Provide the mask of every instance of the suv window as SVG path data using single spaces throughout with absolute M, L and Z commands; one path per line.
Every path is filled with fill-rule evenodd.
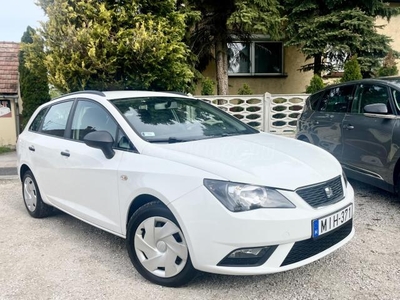
M 320 102 L 319 111 L 332 112 L 340 112 L 344 113 L 347 112 L 349 106 L 352 100 L 353 91 L 354 89 L 354 85 L 347 85 L 345 86 L 341 86 L 332 88 L 326 91 Z
M 391 108 L 389 102 L 389 96 L 388 91 L 386 87 L 373 84 L 361 84 L 358 88 L 355 99 L 352 106 L 351 113 L 363 113 L 363 109 L 366 105 L 378 103 L 382 103 L 386 104 L 388 109 L 389 113 L 391 113 Z
M 117 128 L 117 124 L 114 120 L 102 106 L 94 102 L 86 100 L 79 100 L 75 112 L 72 123 L 71 131 L 72 139 L 79 140 L 83 140 L 84 136 L 89 133 L 95 131 L 108 131 L 116 141 Z
M 391 88 L 391 94 L 392 94 L 395 105 L 398 111 L 400 111 L 400 91 L 395 89 Z
M 317 93 L 310 96 L 309 99 L 310 106 L 312 110 L 316 110 L 317 107 L 319 103 L 319 101 L 324 92 L 325 91 L 321 91 Z
M 48 111 L 44 119 L 42 127 L 40 132 L 56 136 L 63 137 L 65 132 L 66 126 L 71 108 L 74 101 L 69 101 L 53 105 Z
M 40 126 L 42 123 L 42 121 L 47 110 L 47 106 L 46 108 L 43 108 L 37 115 L 32 123 L 29 128 L 30 131 L 34 131 L 35 132 L 39 131 L 40 127 Z

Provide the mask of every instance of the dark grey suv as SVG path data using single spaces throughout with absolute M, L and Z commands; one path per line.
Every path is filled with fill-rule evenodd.
M 316 145 L 330 152 L 340 161 L 346 174 L 350 177 L 392 192 L 400 192 L 400 77 L 388 77 L 379 79 L 367 79 L 330 86 L 321 91 L 310 96 L 298 121 L 296 138 Z

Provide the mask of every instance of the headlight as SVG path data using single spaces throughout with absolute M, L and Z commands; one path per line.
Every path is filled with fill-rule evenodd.
M 348 180 L 346 175 L 344 171 L 342 171 L 343 178 L 345 183 L 346 189 L 348 185 Z
M 235 183 L 224 181 L 205 179 L 204 182 L 205 187 L 230 211 L 237 212 L 261 208 L 293 208 L 296 206 L 292 203 L 276 190 L 270 188 L 245 184 Z

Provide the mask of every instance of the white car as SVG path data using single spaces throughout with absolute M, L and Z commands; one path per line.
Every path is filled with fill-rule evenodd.
M 266 274 L 289 270 L 312 262 L 338 249 L 353 237 L 354 192 L 336 159 L 325 151 L 306 143 L 257 131 L 224 112 L 202 101 L 179 94 L 155 92 L 127 91 L 104 92 L 87 91 L 65 95 L 38 108 L 19 137 L 17 146 L 19 169 L 25 206 L 32 217 L 39 218 L 47 216 L 56 208 L 90 224 L 126 239 L 128 251 L 132 262 L 140 274 L 154 283 L 167 286 L 180 286 L 190 281 L 198 270 L 212 273 L 238 275 Z

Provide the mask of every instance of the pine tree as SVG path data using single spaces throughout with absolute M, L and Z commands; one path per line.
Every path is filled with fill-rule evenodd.
M 313 70 L 315 74 L 321 75 L 322 71 L 326 70 L 330 71 L 334 66 L 331 62 L 342 64 L 351 56 L 357 54 L 364 76 L 368 78 L 379 65 L 379 61 L 390 51 L 390 38 L 377 33 L 375 25 L 375 17 L 382 17 L 388 20 L 393 16 L 399 14 L 399 9 L 391 7 L 381 0 L 355 0 L 351 1 L 333 0 L 282 0 L 281 2 L 285 9 L 288 21 L 287 28 L 287 45 L 298 46 L 308 59 L 313 58 L 313 63 L 302 66 L 303 71 Z
M 198 68 L 201 69 L 211 61 L 216 61 L 217 94 L 224 95 L 228 92 L 228 43 L 232 42 L 234 37 L 244 41 L 250 40 L 252 34 L 256 33 L 261 34 L 267 34 L 273 39 L 278 39 L 281 35 L 281 27 L 283 19 L 280 15 L 280 8 L 278 0 L 224 0 L 220 1 L 210 0 L 188 0 L 190 9 L 200 13 L 201 18 L 194 23 L 190 31 L 190 46 L 192 50 L 197 56 L 199 60 Z
M 43 64 L 39 62 L 35 63 L 33 67 L 34 71 L 32 71 L 26 67 L 25 60 L 26 51 L 21 50 L 19 54 L 19 64 L 20 84 L 21 96 L 23 103 L 23 113 L 22 111 L 23 120 L 22 125 L 26 124 L 30 117 L 36 109 L 38 107 L 42 104 L 50 100 L 47 76 L 47 71 Z M 33 41 L 32 37 L 35 33 L 34 29 L 28 26 L 21 39 L 22 43 L 32 45 Z M 35 55 L 40 57 L 43 53 L 43 49 L 30 47 L 30 51 L 36 51 Z

